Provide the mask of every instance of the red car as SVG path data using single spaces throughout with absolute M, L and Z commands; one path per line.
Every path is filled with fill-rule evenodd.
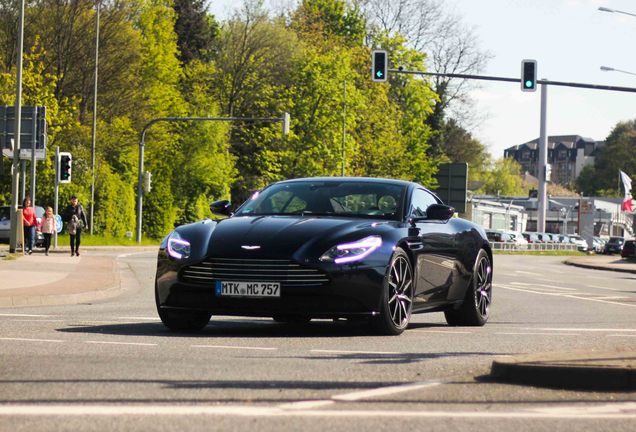
M 631 258 L 636 258 L 636 240 L 629 240 L 624 243 L 622 250 L 621 248 L 621 257 L 624 258 L 630 259 Z

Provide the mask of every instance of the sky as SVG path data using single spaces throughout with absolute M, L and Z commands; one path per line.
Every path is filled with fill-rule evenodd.
M 522 59 L 535 59 L 538 64 L 538 78 L 551 80 L 636 88 L 636 76 L 616 71 L 606 72 L 599 70 L 602 65 L 636 74 L 636 17 L 618 13 L 600 12 L 599 6 L 636 14 L 636 0 L 444 0 L 449 11 L 458 15 L 466 26 L 473 29 L 481 48 L 492 55 L 482 75 L 519 78 Z M 470 91 L 478 121 L 469 127 L 472 134 L 484 144 L 495 158 L 503 157 L 504 149 L 538 138 L 540 122 L 540 89 L 533 93 L 521 91 L 518 83 L 488 82 L 482 81 Z M 618 122 L 636 119 L 636 93 L 624 93 L 596 90 L 549 86 L 547 90 L 547 135 L 567 135 L 576 134 L 597 140 L 604 140 Z M 241 0 L 209 0 L 209 11 L 220 20 L 229 17 L 234 7 L 241 4 Z M 285 0 L 272 0 L 271 4 L 279 5 Z

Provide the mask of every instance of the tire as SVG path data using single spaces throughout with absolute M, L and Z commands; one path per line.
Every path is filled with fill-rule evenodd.
M 473 271 L 473 276 L 469 285 L 463 302 L 459 308 L 445 311 L 445 317 L 448 324 L 452 326 L 483 326 L 488 320 L 490 312 L 490 306 L 492 302 L 492 267 L 489 256 L 485 250 L 481 249 L 477 257 Z
M 372 327 L 375 332 L 384 335 L 399 335 L 408 327 L 411 316 L 414 288 L 413 271 L 411 263 L 407 255 L 402 248 L 397 247 L 390 261 L 383 285 L 383 290 L 380 308 L 380 314 L 372 319 Z
M 163 324 L 172 331 L 185 332 L 199 331 L 205 327 L 209 322 L 211 317 L 211 313 L 203 311 L 179 311 L 162 309 L 159 304 L 157 291 L 155 287 L 155 296 L 157 311 L 160 318 Z

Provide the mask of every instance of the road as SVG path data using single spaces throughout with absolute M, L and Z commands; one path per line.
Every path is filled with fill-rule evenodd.
M 304 328 L 289 327 L 266 319 L 217 317 L 199 334 L 174 334 L 166 330 L 156 316 L 152 289 L 154 254 L 147 252 L 119 257 L 127 290 L 116 298 L 88 304 L 0 309 L 0 431 L 61 431 L 234 430 L 283 431 L 364 430 L 466 430 L 470 428 L 507 431 L 609 430 L 631 431 L 636 420 L 636 393 L 567 391 L 492 382 L 487 376 L 494 358 L 515 354 L 572 350 L 599 350 L 636 347 L 636 275 L 576 268 L 563 265 L 560 257 L 495 256 L 494 304 L 490 322 L 484 328 L 448 327 L 440 313 L 416 315 L 410 328 L 399 337 L 368 336 L 365 326 L 344 322 L 314 321 Z

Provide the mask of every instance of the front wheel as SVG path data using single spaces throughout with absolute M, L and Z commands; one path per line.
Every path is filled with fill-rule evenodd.
M 490 311 L 490 307 L 492 300 L 492 267 L 489 256 L 485 250 L 481 249 L 477 257 L 472 278 L 466 293 L 463 303 L 459 309 L 445 311 L 445 317 L 448 324 L 452 326 L 483 326 L 488 320 Z
M 181 332 L 194 331 L 198 331 L 204 328 L 209 322 L 211 317 L 211 313 L 203 311 L 192 311 L 170 310 L 162 309 L 159 304 L 158 295 L 155 288 L 155 296 L 157 312 L 163 324 L 171 330 Z
M 397 247 L 391 259 L 387 273 L 384 279 L 382 300 L 379 316 L 373 318 L 372 323 L 374 328 L 378 333 L 386 335 L 399 335 L 406 329 L 410 321 L 414 288 L 414 284 L 412 267 L 408 257 L 402 248 Z

